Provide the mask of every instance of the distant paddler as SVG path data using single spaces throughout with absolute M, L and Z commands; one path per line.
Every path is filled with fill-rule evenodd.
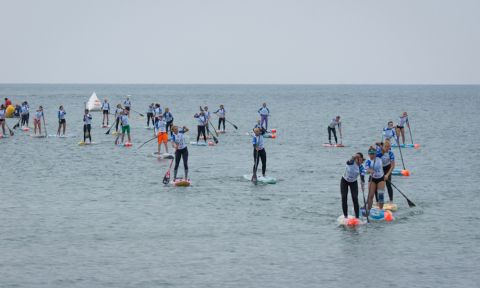
M 256 175 L 259 162 L 261 159 L 262 165 L 262 177 L 266 177 L 267 160 L 267 156 L 264 145 L 264 138 L 262 134 L 261 133 L 261 129 L 259 128 L 255 128 L 254 130 L 254 134 L 252 139 L 253 151 L 254 162 L 253 171 L 253 178 L 256 178 Z M 255 179 L 251 179 L 255 182 L 257 180 Z
M 400 138 L 401 135 L 403 145 L 405 145 L 405 128 L 404 130 L 405 123 L 410 130 L 410 125 L 409 123 L 408 116 L 407 112 L 403 112 L 403 113 L 399 118 L 399 120 L 396 127 L 398 137 Z M 400 144 L 399 142 L 398 144 Z
M 328 126 L 327 131 L 328 129 L 328 134 L 329 144 L 332 145 L 331 138 L 331 136 L 332 132 L 335 140 L 335 143 L 338 144 L 338 142 L 336 134 L 336 127 L 338 127 L 340 138 L 341 140 L 342 138 L 342 134 L 341 125 L 340 116 L 336 116 L 336 117 L 332 119 L 330 124 Z M 342 141 L 339 142 L 342 143 Z
M 224 108 L 224 105 L 220 105 L 219 109 L 216 111 L 212 113 L 216 114 L 218 117 L 218 130 L 223 131 L 225 131 L 225 128 L 226 112 Z M 223 130 L 221 130 L 221 125 L 223 122 Z
M 129 123 L 129 111 L 125 106 L 125 108 L 120 117 L 122 128 L 121 143 L 124 143 L 124 138 L 125 134 L 127 134 L 128 142 L 125 143 L 126 146 L 131 145 L 131 131 Z
M 387 127 L 383 128 L 383 130 L 382 137 L 385 139 L 390 141 L 391 142 L 393 138 L 394 143 L 396 143 L 398 141 L 394 126 L 393 121 L 389 121 L 387 124 Z
M 390 202 L 393 202 L 393 191 L 391 183 L 392 173 L 395 167 L 395 157 L 393 152 L 391 148 L 391 144 L 389 140 L 386 140 L 382 143 L 377 143 L 377 157 L 381 157 L 384 175 L 384 181 L 385 179 Z
M 42 134 L 41 129 L 41 121 L 44 116 L 43 109 L 43 107 L 41 106 L 39 106 L 35 113 L 34 122 L 34 133 L 36 136 L 37 132 L 37 127 L 39 131 L 40 136 Z
M 263 103 L 261 108 L 258 111 L 259 114 L 261 118 L 261 126 L 266 130 L 268 130 L 268 119 L 270 115 L 269 107 L 268 109 L 266 103 Z
M 87 136 L 88 138 L 90 143 L 92 143 L 91 132 L 91 127 L 92 117 L 88 109 L 85 109 L 83 119 L 83 134 L 84 132 L 83 139 L 84 144 L 86 141 Z
M 1 104 L 0 107 L 0 125 L 2 129 L 2 138 L 5 134 L 6 136 L 6 109 L 4 104 Z M 8 99 L 7 97 L 6 99 Z
M 174 178 L 174 182 L 177 178 L 177 174 L 179 166 L 180 160 L 183 159 L 184 171 L 184 179 L 188 181 L 188 150 L 184 133 L 189 132 L 188 128 L 184 126 L 181 130 L 177 126 L 173 126 L 172 129 L 173 134 L 172 139 L 172 145 L 175 150 L 175 155 Z
M 201 113 L 196 113 L 194 116 L 195 119 L 197 119 L 197 143 L 199 142 L 200 136 L 201 135 L 203 135 L 205 143 L 207 143 L 207 138 L 205 128 L 208 124 L 208 123 L 205 116 L 203 111 L 199 112 Z
M 363 165 L 364 160 L 362 153 L 358 152 L 351 159 L 347 161 L 344 173 L 341 179 L 340 185 L 340 189 L 342 202 L 342 208 L 345 219 L 349 218 L 348 217 L 348 205 L 347 203 L 348 189 L 350 186 L 350 191 L 354 208 L 355 216 L 357 218 L 359 218 L 360 214 L 358 199 L 358 176 L 360 176 L 361 182 L 361 188 L 363 193 L 365 186 L 365 169 Z
M 366 171 L 370 174 L 369 184 L 368 203 L 367 211 L 371 210 L 373 203 L 373 198 L 375 197 L 375 193 L 378 192 L 378 200 L 379 208 L 383 210 L 385 184 L 382 160 L 381 158 L 377 156 L 377 151 L 374 146 L 370 146 L 368 152 L 369 159 L 365 163 L 365 167 Z
M 121 114 L 123 110 L 121 104 L 117 104 L 115 111 L 115 130 L 117 135 L 118 133 L 118 128 L 120 121 Z
M 110 104 L 109 104 L 107 99 L 104 99 L 103 103 L 102 101 L 102 106 L 101 106 L 103 114 L 102 125 L 103 128 L 105 128 L 109 126 L 109 118 L 110 108 Z M 106 125 L 105 123 L 106 121 Z
M 124 100 L 123 105 L 127 111 L 130 111 L 131 110 L 131 106 L 132 106 L 131 102 L 129 98 L 130 95 L 127 95 L 126 99 Z
M 168 152 L 168 138 L 167 127 L 167 123 L 165 120 L 162 115 L 158 118 L 160 119 L 155 123 L 155 127 L 154 131 L 156 138 L 157 136 L 158 148 L 158 155 L 162 154 L 161 153 L 161 145 L 164 144 L 165 150 L 167 154 Z
M 64 109 L 63 105 L 62 104 L 59 108 L 57 115 L 59 123 L 57 132 L 57 136 L 60 136 L 61 129 L 63 128 L 63 136 L 65 136 L 66 126 L 66 112 Z

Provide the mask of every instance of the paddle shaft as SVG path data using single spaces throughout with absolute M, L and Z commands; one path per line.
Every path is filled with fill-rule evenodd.
M 48 136 L 47 131 L 47 126 L 46 128 L 45 120 L 44 111 L 42 111 L 42 117 L 44 126 L 45 134 L 46 138 Z
M 9 131 L 10 136 L 14 136 L 14 132 L 10 129 L 7 122 L 6 123 L 6 119 L 4 119 L 5 124 L 7 128 Z
M 407 124 L 409 132 L 411 139 L 412 145 L 414 145 L 414 141 L 413 140 L 410 126 L 410 122 L 408 120 Z
M 165 184 L 169 184 L 168 183 L 170 179 L 170 172 L 174 159 L 172 159 L 170 163 L 169 167 L 163 179 L 163 183 Z
M 409 206 L 410 207 L 415 207 L 416 205 L 409 199 L 408 198 L 403 192 L 390 181 L 387 180 L 387 182 L 391 184 L 394 188 L 396 188 L 397 191 L 406 199 Z
M 238 127 L 236 125 L 225 118 L 223 118 L 226 122 L 230 124 L 236 129 L 238 129 Z M 216 114 L 216 113 L 214 114 L 218 116 L 216 117 L 220 117 L 219 118 L 221 117 Z
M 131 108 L 130 109 L 130 110 L 138 114 L 142 117 L 144 117 L 144 114 L 141 113 Z
M 362 189 L 362 193 L 364 202 L 364 207 L 367 220 L 367 223 L 370 223 L 369 218 L 369 211 L 367 209 L 367 204 L 366 199 L 364 193 L 364 189 Z
M 148 140 L 138 147 L 137 150 L 138 150 L 146 144 L 153 140 L 157 138 L 157 136 L 154 137 Z
M 258 145 L 259 137 L 255 136 L 257 140 L 257 144 L 254 147 L 255 151 L 254 149 L 254 169 L 252 177 L 252 183 L 253 181 L 256 186 L 257 184 L 257 177 L 258 161 L 257 161 L 259 156 L 258 149 L 257 151 Z
M 397 136 L 397 145 L 400 153 L 402 164 L 404 170 L 406 170 L 404 163 L 403 155 L 402 152 L 399 141 L 399 139 Z

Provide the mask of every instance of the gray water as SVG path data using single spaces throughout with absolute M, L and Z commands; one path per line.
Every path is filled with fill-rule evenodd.
M 11 97 L 15 103 L 27 99 L 32 107 L 45 106 L 48 134 L 55 134 L 57 107 L 63 103 L 67 112 L 67 133 L 78 137 L 35 139 L 18 130 L 13 138 L 0 139 L 1 164 L 0 221 L 0 287 L 374 287 L 387 285 L 391 287 L 477 287 L 479 282 L 480 234 L 476 223 L 479 218 L 478 160 L 480 156 L 478 125 L 480 86 L 261 86 L 47 85 L 0 85 L 0 95 Z M 212 147 L 189 146 L 191 188 L 165 187 L 161 182 L 170 162 L 149 157 L 156 145 L 153 141 L 137 151 L 138 146 L 151 137 L 151 130 L 144 129 L 145 123 L 136 116 L 132 117 L 133 148 L 114 147 L 113 137 L 100 128 L 101 113 L 93 113 L 93 139 L 99 145 L 84 147 L 76 145 L 81 137 L 83 105 L 92 91 L 116 104 L 130 93 L 134 109 L 144 113 L 149 102 L 158 102 L 171 108 L 176 123 L 191 127 L 190 140 L 194 140 L 196 131 L 193 116 L 199 105 L 207 104 L 214 112 L 220 103 L 225 105 L 228 119 L 240 128 L 236 131 L 227 123 L 228 134 L 219 136 L 219 145 Z M 347 230 L 337 226 L 336 219 L 341 213 L 339 182 L 345 161 L 357 151 L 366 152 L 368 146 L 382 137 L 380 131 L 388 120 L 395 120 L 402 111 L 409 111 L 414 141 L 422 145 L 419 150 L 403 149 L 405 164 L 412 174 L 409 178 L 394 178 L 394 182 L 418 207 L 409 208 L 401 194 L 395 193 L 395 201 L 400 207 L 393 223 L 373 223 L 355 230 Z M 250 172 L 252 164 L 251 140 L 247 135 L 257 119 L 257 109 L 266 101 L 271 111 L 270 127 L 278 129 L 277 139 L 266 139 L 269 175 L 278 179 L 277 184 L 255 186 L 241 177 Z M 327 123 L 337 114 L 342 116 L 345 149 L 330 149 L 320 146 L 326 141 Z M 7 119 L 11 128 L 16 123 L 16 119 Z

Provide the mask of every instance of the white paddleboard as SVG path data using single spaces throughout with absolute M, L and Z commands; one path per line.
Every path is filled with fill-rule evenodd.
M 260 175 L 257 174 L 257 181 L 258 183 L 267 184 L 274 184 L 277 182 L 276 178 L 270 177 L 264 177 Z M 246 174 L 242 177 L 246 180 L 251 181 L 252 177 L 253 174 Z

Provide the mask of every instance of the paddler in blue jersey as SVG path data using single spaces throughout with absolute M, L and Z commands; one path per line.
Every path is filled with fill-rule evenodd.
M 59 123 L 57 132 L 57 136 L 60 136 L 60 132 L 61 132 L 63 126 L 63 136 L 65 136 L 66 124 L 66 119 L 65 114 L 66 116 L 66 110 L 65 112 L 64 108 L 62 104 L 59 108 L 58 113 L 58 119 Z
M 174 178 L 174 182 L 177 178 L 177 174 L 179 166 L 180 161 L 183 157 L 184 171 L 184 179 L 188 181 L 188 150 L 184 133 L 189 132 L 188 128 L 184 126 L 181 130 L 176 126 L 172 126 L 172 130 L 171 130 L 173 134 L 172 139 L 172 145 L 175 150 L 175 155 Z
M 377 150 L 371 145 L 368 152 L 369 159 L 365 163 L 365 169 L 370 175 L 369 183 L 368 204 L 367 210 L 370 211 L 373 204 L 373 199 L 377 191 L 378 193 L 378 200 L 379 208 L 383 209 L 384 200 L 384 196 L 385 182 L 382 162 L 381 158 L 377 156 Z
M 391 144 L 389 140 L 385 140 L 385 143 L 377 143 L 377 157 L 381 157 L 384 175 L 384 181 L 385 179 L 390 202 L 393 202 L 393 191 L 391 183 L 392 173 L 395 167 L 395 157 L 393 152 L 391 149 Z
M 387 127 L 383 128 L 382 138 L 391 141 L 397 142 L 397 134 L 396 134 L 394 126 L 393 121 L 389 121 L 387 124 Z
M 264 146 L 264 139 L 261 133 L 261 132 L 260 128 L 255 128 L 254 131 L 254 135 L 252 139 L 253 149 L 254 162 L 253 171 L 253 175 L 256 175 L 256 171 L 258 167 L 259 161 L 261 158 L 262 166 L 262 176 L 265 177 L 266 171 L 267 156 L 266 153 Z
M 263 127 L 265 128 L 265 130 L 268 130 L 268 119 L 270 115 L 270 112 L 268 108 L 266 103 L 263 103 L 261 108 L 258 111 L 261 117 L 261 127 Z M 264 127 L 264 123 L 265 123 L 265 127 Z
M 347 161 L 344 173 L 341 179 L 340 185 L 340 189 L 342 202 L 342 208 L 345 219 L 349 218 L 348 217 L 348 208 L 347 201 L 348 191 L 348 187 L 350 187 L 350 190 L 356 218 L 359 218 L 360 213 L 359 209 L 358 198 L 358 176 L 360 176 L 361 182 L 361 188 L 363 192 L 365 188 L 365 169 L 363 165 L 364 160 L 362 153 L 358 152 L 351 159 Z

